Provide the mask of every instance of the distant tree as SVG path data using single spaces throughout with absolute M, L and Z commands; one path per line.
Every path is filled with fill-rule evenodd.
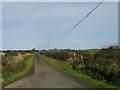
M 35 51 L 37 49 L 33 48 L 32 51 Z

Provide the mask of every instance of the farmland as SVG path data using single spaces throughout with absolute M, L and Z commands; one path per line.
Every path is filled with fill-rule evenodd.
M 24 87 L 22 88 L 29 87 L 27 88 L 35 87 L 33 88 L 40 87 L 38 88 L 45 87 L 65 87 L 63 86 L 68 87 L 67 86 L 71 87 L 72 83 L 67 83 L 66 80 L 65 78 L 71 76 L 68 80 L 72 82 L 74 87 L 78 86 L 76 87 L 103 88 L 111 88 L 115 89 L 116 88 L 120 88 L 120 62 L 119 58 L 120 48 L 117 46 L 110 46 L 105 48 L 99 49 L 94 49 L 80 50 L 62 49 L 44 50 L 40 50 L 40 53 L 38 50 L 22 51 L 5 51 L 2 60 L 2 67 L 3 65 L 2 72 L 2 86 L 5 87 Z M 31 69 L 34 66 L 35 68 L 35 73 L 30 77 L 32 78 L 26 77 L 22 79 Z M 76 79 L 74 80 L 80 81 L 80 83 L 78 83 L 71 78 L 72 77 Z M 33 66 L 33 61 L 35 58 L 35 66 L 34 64 Z M 62 83 L 66 82 L 64 85 L 60 84 L 62 81 Z M 54 86 L 54 83 L 56 83 L 56 86 Z M 61 78 L 61 81 L 58 79 Z M 26 86 L 23 84 L 26 83 Z M 47 83 L 51 83 L 52 84 L 49 84 Z M 20 83 L 23 82 L 25 83 Z

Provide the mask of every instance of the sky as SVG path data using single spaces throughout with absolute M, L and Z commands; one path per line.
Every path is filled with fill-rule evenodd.
M 34 48 L 41 49 L 47 49 L 48 45 L 48 37 L 50 37 L 49 43 L 50 47 L 50 49 L 54 48 L 65 49 L 83 49 L 100 48 L 111 45 L 116 44 L 118 44 L 118 11 L 117 2 L 105 2 L 100 5 L 95 11 L 72 31 L 69 33 L 59 38 L 53 39 L 51 37 L 55 37 L 60 35 L 67 31 L 71 28 L 77 23 L 95 7 L 99 2 L 47 2 L 3 2 L 2 7 L 2 48 L 3 50 L 14 49 L 30 49 Z
M 0 1 L 0 50 L 2 50 L 2 12 L 1 14 L 2 10 L 2 3 Z

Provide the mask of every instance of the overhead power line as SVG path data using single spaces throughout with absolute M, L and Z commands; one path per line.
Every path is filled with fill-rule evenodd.
M 67 31 L 64 33 L 55 37 L 51 37 L 51 39 L 56 39 L 61 37 L 65 35 L 70 32 L 81 23 L 94 11 L 99 7 L 97 6 L 100 6 L 103 2 L 105 0 L 103 0 L 99 3 L 97 3 L 99 4 L 95 6 L 88 14 L 75 25 Z

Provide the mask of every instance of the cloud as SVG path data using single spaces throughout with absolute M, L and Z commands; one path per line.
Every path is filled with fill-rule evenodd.
M 69 29 L 85 16 L 97 3 L 3 3 L 3 40 L 4 48 L 28 48 L 36 46 L 38 44 L 42 44 L 47 42 L 47 40 L 48 36 L 52 36 L 59 35 L 63 33 Z M 58 45 L 61 43 L 55 43 L 55 46 L 59 48 L 62 47 L 66 47 L 77 48 L 82 47 L 84 48 L 91 47 L 93 46 L 88 43 L 91 42 L 96 43 L 96 45 L 92 45 L 95 47 L 98 47 L 103 45 L 103 43 L 111 43 L 111 42 L 115 43 L 117 39 L 116 40 L 117 30 L 117 9 L 117 3 L 104 3 L 94 12 L 82 23 L 71 32 L 65 36 L 58 39 L 53 42 L 62 41 L 62 45 Z M 101 43 L 97 43 L 96 41 L 101 41 Z M 81 45 L 81 43 L 87 45 Z M 76 43 L 75 45 L 71 43 Z M 24 45 L 21 43 L 25 43 Z
M 2 48 L 2 3 L 0 1 L 0 51 Z
M 101 0 L 2 0 L 2 2 L 101 2 Z M 104 2 L 118 2 L 120 0 L 104 0 Z

